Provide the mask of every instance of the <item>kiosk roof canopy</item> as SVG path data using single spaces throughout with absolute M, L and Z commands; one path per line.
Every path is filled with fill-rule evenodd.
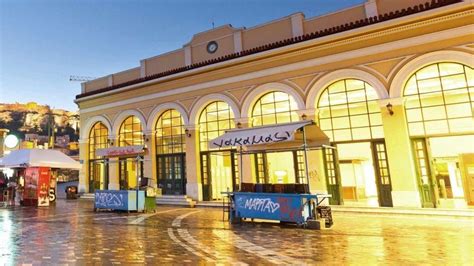
M 311 121 L 301 121 L 297 122 L 249 128 L 241 129 L 233 129 L 228 131 L 224 134 L 210 141 L 208 146 L 211 148 L 217 148 L 237 146 L 245 146 L 249 150 L 289 149 L 293 149 L 302 148 L 304 141 L 302 132 L 297 132 L 298 129 L 305 127 L 306 140 L 308 148 L 313 148 L 320 147 L 324 145 L 329 145 L 329 139 L 320 128 Z
M 9 154 L 3 157 L 0 164 L 1 167 L 13 168 L 36 167 L 48 167 L 52 168 L 75 169 L 81 169 L 80 163 L 74 160 L 68 156 L 61 152 L 56 150 L 32 149 L 21 149 L 13 151 Z

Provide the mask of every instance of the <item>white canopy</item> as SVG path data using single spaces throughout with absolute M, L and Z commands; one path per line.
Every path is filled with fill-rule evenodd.
M 209 142 L 209 148 L 216 148 L 238 146 L 246 146 L 251 149 L 254 150 L 251 146 L 256 145 L 260 145 L 263 149 L 268 149 L 272 147 L 277 148 L 287 148 L 300 146 L 304 143 L 302 137 L 298 134 L 295 131 L 303 127 L 308 126 L 306 134 L 307 135 L 308 147 L 320 146 L 329 144 L 329 138 L 311 121 L 299 121 L 297 122 L 250 128 L 229 130 L 224 134 Z M 316 145 L 311 145 L 313 143 Z
M 47 167 L 54 168 L 75 169 L 79 170 L 81 167 L 80 163 L 74 160 L 60 151 L 47 149 L 22 149 L 13 151 L 9 154 L 3 157 L 0 164 L 0 167 L 12 168 L 27 167 Z

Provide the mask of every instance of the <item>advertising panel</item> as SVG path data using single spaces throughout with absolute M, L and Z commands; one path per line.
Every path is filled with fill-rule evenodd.
M 36 206 L 37 202 L 37 191 L 39 172 L 39 168 L 31 167 L 30 168 L 26 168 L 24 175 L 24 182 L 23 201 L 24 205 L 35 206 Z
M 50 175 L 50 170 L 51 169 L 42 167 L 37 169 L 39 169 L 38 185 L 37 194 L 38 202 L 38 206 L 49 206 L 49 195 Z

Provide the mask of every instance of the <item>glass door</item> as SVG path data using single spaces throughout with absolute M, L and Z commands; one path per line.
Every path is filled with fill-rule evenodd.
M 435 208 L 437 201 L 435 197 L 434 189 L 436 185 L 432 177 L 431 172 L 431 164 L 428 156 L 428 152 L 427 141 L 423 138 L 418 139 L 413 139 L 413 146 L 415 158 L 417 169 L 417 173 L 419 188 L 421 196 L 422 203 L 422 207 Z
M 217 151 L 213 152 L 206 152 L 201 154 L 202 170 L 202 174 L 203 200 L 207 201 L 212 200 L 221 200 L 223 196 L 221 192 L 233 191 L 236 184 L 236 175 L 237 163 L 235 157 L 235 153 L 230 151 Z
M 130 157 L 128 158 L 119 158 L 119 172 L 120 190 L 135 190 L 137 185 L 137 171 L 138 171 L 139 179 L 143 177 L 143 161 L 140 160 L 138 170 L 136 166 L 136 157 Z
M 108 160 L 104 160 L 100 159 L 102 160 L 91 160 L 89 163 L 89 191 L 90 193 L 94 193 L 96 189 L 98 189 L 103 190 L 108 189 Z
M 376 182 L 378 191 L 379 205 L 383 207 L 393 207 L 393 204 L 391 192 L 392 191 L 390 174 L 387 156 L 385 143 L 382 139 L 381 141 L 372 141 L 372 148 L 374 159 L 374 163 L 376 175 Z
M 331 194 L 333 196 L 329 200 L 330 205 L 342 205 L 343 203 L 342 196 L 341 198 L 342 193 L 341 188 L 342 190 L 341 184 L 338 161 L 337 156 L 337 150 L 329 148 L 324 148 L 323 151 L 324 162 L 326 178 L 327 190 L 328 188 L 328 194 Z
M 185 175 L 185 154 L 183 153 L 178 154 L 158 155 L 157 158 L 158 182 L 158 186 L 162 189 L 163 194 L 168 195 L 184 195 L 185 193 L 186 180 Z

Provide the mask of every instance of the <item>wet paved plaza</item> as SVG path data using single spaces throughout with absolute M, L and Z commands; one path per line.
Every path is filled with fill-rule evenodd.
M 269 224 L 247 224 L 231 226 L 222 220 L 222 211 L 218 209 L 167 207 L 158 207 L 156 213 L 141 214 L 125 213 L 93 212 L 93 202 L 85 200 L 68 201 L 59 200 L 55 207 L 42 208 L 22 207 L 11 209 L 0 209 L 0 265 L 31 264 L 35 265 L 78 264 L 125 264 L 252 264 L 353 264 L 357 265 L 388 264 L 426 264 L 473 265 L 474 243 L 474 220 L 454 218 L 356 214 L 334 213 L 335 224 L 331 229 L 320 231 L 300 229 Z

